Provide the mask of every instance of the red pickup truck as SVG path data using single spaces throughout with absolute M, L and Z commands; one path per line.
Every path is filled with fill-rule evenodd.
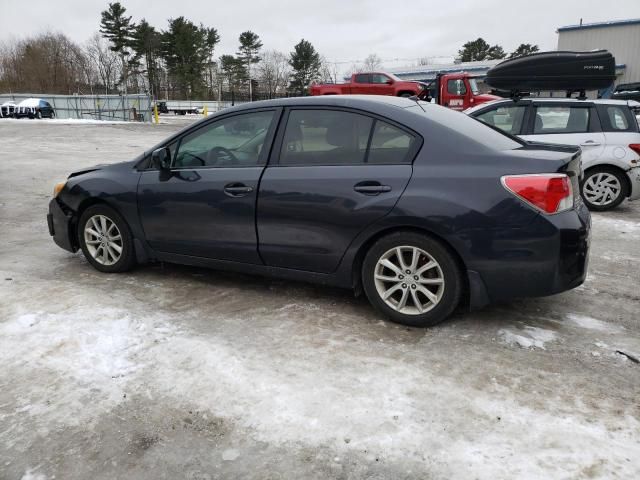
M 329 84 L 311 85 L 310 90 L 311 95 L 369 94 L 407 97 L 416 96 L 421 99 L 433 102 L 457 110 L 463 110 L 485 102 L 501 98 L 496 96 L 487 94 L 481 94 L 478 89 L 476 80 L 468 74 L 463 72 L 450 74 L 438 74 L 435 80 L 428 84 L 416 81 L 405 81 L 389 73 L 370 72 L 372 73 L 357 73 L 353 74 L 350 82 L 339 84 Z

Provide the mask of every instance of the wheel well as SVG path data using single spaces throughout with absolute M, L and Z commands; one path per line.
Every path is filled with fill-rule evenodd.
M 399 96 L 407 95 L 407 94 L 411 96 L 415 95 L 414 92 L 406 90 L 404 91 L 402 91 L 398 92 L 397 96 L 401 97 Z
M 469 300 L 469 287 L 467 275 L 467 268 L 459 253 L 445 239 L 429 230 L 418 227 L 392 227 L 376 233 L 362 244 L 355 256 L 352 269 L 352 282 L 356 293 L 360 293 L 362 289 L 361 271 L 365 256 L 373 244 L 381 238 L 394 233 L 403 232 L 416 233 L 429 236 L 443 245 L 451 254 L 457 263 L 460 270 L 463 282 L 462 289 L 462 302 L 466 304 Z
M 621 175 L 623 183 L 624 183 L 623 187 L 625 190 L 625 196 L 629 196 L 631 193 L 631 184 L 629 179 L 625 171 L 621 168 L 615 165 L 609 164 L 599 164 L 590 167 L 585 170 L 585 174 L 588 172 L 595 170 L 611 170 L 615 171 Z

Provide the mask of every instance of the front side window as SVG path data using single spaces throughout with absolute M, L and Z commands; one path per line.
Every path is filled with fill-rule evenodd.
M 280 156 L 280 164 L 287 165 L 335 165 L 358 164 L 364 162 L 368 140 L 373 120 L 369 117 L 349 112 L 325 110 L 294 110 L 290 113 L 284 136 Z
M 216 121 L 188 134 L 180 140 L 177 153 L 174 158 L 173 167 L 178 168 L 221 167 L 235 167 L 254 166 L 263 163 L 261 154 L 274 113 L 273 111 L 262 111 L 236 115 Z
M 467 90 L 463 79 L 457 79 L 453 80 L 447 80 L 447 92 L 452 95 L 465 95 L 467 92 Z
M 500 106 L 479 114 L 476 118 L 507 133 L 514 135 L 520 134 L 524 117 L 526 106 L 522 105 L 511 105 L 507 106 Z
M 590 108 L 586 107 L 550 106 L 540 106 L 536 108 L 534 128 L 534 134 L 552 134 L 575 133 L 585 133 L 589 131 Z

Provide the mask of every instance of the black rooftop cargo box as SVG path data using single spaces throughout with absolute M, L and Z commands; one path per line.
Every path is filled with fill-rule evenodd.
M 603 89 L 609 87 L 615 79 L 615 59 L 612 54 L 605 50 L 599 50 L 588 52 L 576 52 L 562 51 L 542 52 L 522 57 L 504 61 L 489 70 L 484 82 L 495 89 L 513 92 L 551 90 L 582 91 Z

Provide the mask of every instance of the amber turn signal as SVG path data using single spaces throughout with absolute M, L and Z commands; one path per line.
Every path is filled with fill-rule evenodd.
M 67 182 L 58 182 L 54 187 L 53 192 L 53 196 L 54 198 L 57 197 L 60 192 L 64 187 L 66 183 Z

